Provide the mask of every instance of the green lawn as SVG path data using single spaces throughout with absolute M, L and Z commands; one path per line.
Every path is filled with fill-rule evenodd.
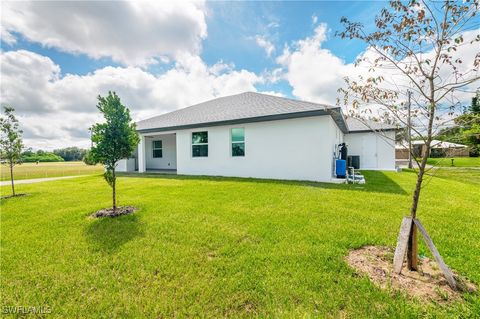
M 91 166 L 87 165 L 82 162 L 51 162 L 47 163 L 24 163 L 14 167 L 14 180 L 39 178 L 64 176 L 75 175 L 84 175 L 99 174 L 103 171 L 103 167 L 101 165 Z M 10 171 L 8 165 L 0 164 L 1 181 L 10 180 Z
M 437 166 L 447 167 L 451 167 L 452 165 L 452 159 L 453 159 L 453 166 L 456 167 L 480 167 L 480 157 L 458 157 L 456 158 L 430 158 L 427 160 L 427 164 Z
M 343 185 L 239 179 L 162 176 L 152 177 L 121 177 L 118 183 L 120 204 L 138 206 L 137 214 L 111 219 L 95 220 L 87 217 L 92 212 L 110 205 L 110 190 L 101 176 L 89 176 L 76 179 L 18 186 L 18 192 L 26 192 L 30 196 L 1 200 L 1 306 L 50 306 L 52 317 L 136 318 L 185 317 L 258 317 L 407 318 L 427 317 L 434 318 L 474 318 L 480 314 L 480 294 L 465 294 L 465 302 L 449 305 L 425 304 L 396 293 L 380 290 L 365 277 L 356 275 L 343 259 L 350 249 L 370 244 L 394 246 L 402 217 L 407 214 L 415 173 L 405 171 L 401 173 L 365 172 L 367 185 Z M 469 170 L 467 178 L 456 178 L 454 169 L 444 169 L 428 182 L 421 200 L 419 216 L 449 266 L 480 285 L 480 170 Z M 422 242 L 419 253 L 429 255 Z

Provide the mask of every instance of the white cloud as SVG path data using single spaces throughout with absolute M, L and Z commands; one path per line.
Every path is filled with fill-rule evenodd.
M 214 98 L 246 91 L 256 91 L 255 84 L 262 83 L 264 79 L 254 73 L 244 70 L 233 70 L 234 66 L 220 63 L 209 67 L 197 56 L 186 54 L 179 56 L 175 66 L 163 74 L 156 76 L 138 67 L 106 67 L 86 75 L 68 75 L 61 77 L 60 67 L 47 57 L 28 51 L 26 50 L 1 52 L 0 59 L 2 70 L 1 103 L 11 105 L 16 109 L 25 130 L 26 145 L 37 148 L 52 148 L 73 145 L 88 147 L 88 127 L 100 118 L 96 106 L 96 96 L 106 94 L 109 90 L 116 91 L 123 103 L 129 107 L 135 120 L 143 119 Z
M 205 5 L 203 1 L 188 2 L 184 1 L 78 1 L 67 2 L 50 1 L 2 1 L 2 37 L 8 44 L 15 41 L 13 32 L 21 34 L 28 40 L 71 53 L 83 53 L 93 58 L 111 57 L 115 61 L 125 65 L 143 66 L 160 61 L 185 53 L 198 54 L 201 47 L 201 42 L 207 35 L 207 26 L 205 20 Z
M 317 15 L 313 14 L 311 18 L 312 20 L 312 24 L 314 25 L 318 22 L 318 18 Z
M 16 40 L 14 36 L 3 27 L 3 25 L 0 25 L 0 37 L 2 41 L 9 45 L 12 45 L 16 43 Z
M 343 85 L 343 79 L 350 67 L 330 51 L 321 47 L 322 43 L 326 40 L 327 27 L 326 24 L 321 24 L 315 28 L 313 36 L 297 41 L 293 47 L 286 46 L 282 54 L 277 59 L 277 63 L 284 67 L 285 71 L 284 77 L 293 88 L 292 93 L 300 99 L 322 103 L 331 104 L 336 103 L 337 89 Z
M 282 71 L 275 70 L 277 76 L 266 77 L 277 81 L 280 77 L 287 80 L 292 87 L 292 93 L 300 99 L 329 104 L 335 104 L 338 96 L 337 89 L 345 86 L 344 77 L 356 78 L 359 74 L 366 77 L 383 75 L 386 80 L 383 85 L 384 87 L 402 92 L 406 92 L 412 86 L 400 72 L 390 69 L 378 68 L 371 72 L 366 64 L 361 64 L 355 68 L 353 63 L 347 63 L 327 49 L 322 48 L 322 44 L 327 40 L 327 25 L 322 23 L 316 27 L 312 36 L 297 41 L 291 45 L 286 45 L 281 55 L 276 58 L 276 62 L 282 66 Z M 463 62 L 459 67 L 459 71 L 463 72 L 472 68 L 475 55 L 479 52 L 475 45 L 464 45 L 458 47 L 457 51 L 452 53 L 452 59 L 461 58 Z M 438 81 L 445 81 L 453 76 L 451 68 L 441 64 Z M 469 43 L 479 33 L 479 29 L 463 32 L 465 43 Z M 463 102 L 467 102 L 473 97 L 471 93 L 456 92 L 454 97 Z M 372 49 L 362 52 L 361 57 L 368 57 L 371 62 L 377 55 Z M 475 83 L 469 86 L 469 91 L 474 91 L 479 84 Z M 433 52 L 425 52 L 423 58 L 433 54 Z M 404 63 L 409 63 L 405 59 Z
M 272 42 L 271 42 L 265 37 L 263 37 L 259 35 L 258 34 L 255 38 L 256 44 L 260 47 L 264 49 L 268 57 L 271 57 L 275 50 L 275 48 Z
M 18 51 L 1 52 L 1 77 L 2 85 L 0 86 L 1 98 L 2 103 L 9 103 L 14 100 L 16 107 L 26 112 L 38 113 L 51 111 L 53 107 L 50 100 L 50 95 L 44 93 L 52 91 L 54 82 L 59 79 L 60 70 L 59 66 L 54 64 L 52 60 L 48 58 L 29 51 L 20 50 Z
M 280 67 L 279 68 L 275 68 L 270 70 L 267 69 L 262 72 L 262 76 L 265 80 L 266 82 L 274 84 L 279 82 L 280 80 L 284 80 L 285 78 L 284 69 Z
M 259 93 L 275 96 L 280 97 L 286 97 L 285 94 L 281 93 L 282 92 L 270 91 L 262 91 L 260 92 Z
M 277 21 L 274 21 L 270 22 L 267 26 L 268 29 L 276 28 L 280 27 L 280 25 Z

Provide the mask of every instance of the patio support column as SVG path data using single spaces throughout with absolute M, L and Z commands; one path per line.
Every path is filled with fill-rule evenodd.
M 144 135 L 140 135 L 140 141 L 138 145 L 138 172 L 140 173 L 144 173 L 146 170 L 146 166 L 145 147 L 145 137 Z

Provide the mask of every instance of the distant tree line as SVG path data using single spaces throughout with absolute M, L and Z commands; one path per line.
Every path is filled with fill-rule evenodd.
M 30 148 L 29 148 L 25 150 L 24 150 L 21 155 L 21 162 L 61 162 L 65 160 L 61 157 L 51 152 L 49 152 L 42 150 L 34 151 Z
M 54 150 L 53 153 L 61 157 L 66 161 L 82 161 L 86 154 L 86 150 L 76 147 L 66 147 L 68 148 L 58 149 Z
M 82 161 L 86 153 L 86 150 L 76 147 L 68 147 L 61 149 L 57 149 L 52 152 L 42 150 L 34 151 L 30 148 L 23 151 L 21 155 L 21 162 L 52 162 L 75 161 Z

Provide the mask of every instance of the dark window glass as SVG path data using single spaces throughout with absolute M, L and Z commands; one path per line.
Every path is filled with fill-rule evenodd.
M 243 143 L 232 143 L 232 156 L 245 156 L 245 144 Z
M 208 157 L 208 132 L 204 131 L 206 132 L 196 132 L 192 133 L 192 157 Z
M 192 144 L 195 144 L 208 143 L 208 132 L 204 131 L 206 132 L 196 132 L 192 133 Z
M 193 145 L 192 148 L 192 156 L 195 157 L 207 157 L 208 155 L 208 145 Z
M 153 153 L 153 158 L 162 158 L 163 154 L 162 149 L 162 141 L 160 140 L 156 140 L 158 141 L 153 141 L 152 145 Z

